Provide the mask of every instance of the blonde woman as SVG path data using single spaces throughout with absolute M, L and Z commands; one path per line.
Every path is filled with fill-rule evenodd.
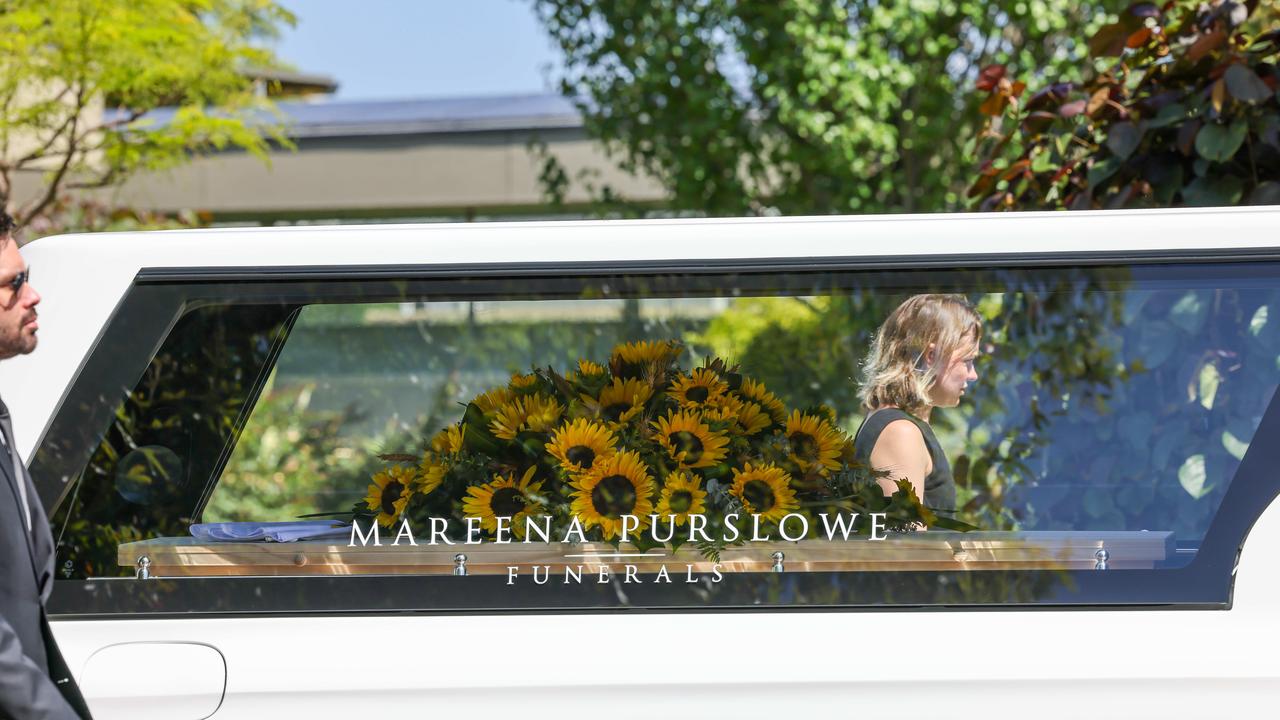
M 957 407 L 968 383 L 978 378 L 974 365 L 982 335 L 982 322 L 974 309 L 962 295 L 922 294 L 909 298 L 891 312 L 877 332 L 865 362 L 863 380 L 859 395 L 864 409 L 868 414 L 855 436 L 855 456 L 859 461 L 892 474 L 878 481 L 886 495 L 896 491 L 896 479 L 907 479 L 924 505 L 948 515 L 955 510 L 956 490 L 950 466 L 929 424 L 934 407 Z

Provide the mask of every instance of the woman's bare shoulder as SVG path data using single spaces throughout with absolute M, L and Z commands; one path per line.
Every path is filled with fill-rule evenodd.
M 932 472 L 932 463 L 922 431 L 909 419 L 898 419 L 887 424 L 878 437 L 870 457 L 872 466 L 883 469 L 895 469 L 911 473 L 920 473 L 912 476 L 918 479 Z
M 887 445 L 886 449 L 895 448 L 913 450 L 926 446 L 923 434 L 917 425 L 910 420 L 903 418 L 888 422 L 881 432 L 876 443 L 877 447 Z

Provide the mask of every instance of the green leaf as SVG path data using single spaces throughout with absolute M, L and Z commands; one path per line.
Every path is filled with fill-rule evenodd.
M 1225 74 L 1226 86 L 1231 95 L 1239 101 L 1254 105 L 1265 102 L 1271 98 L 1272 92 L 1269 88 L 1253 70 L 1242 64 L 1236 64 L 1230 65 Z
M 561 395 L 566 404 L 571 403 L 576 399 L 576 395 L 566 379 L 563 377 L 552 368 L 548 366 L 547 371 L 553 385 Z
M 1221 177 L 1198 177 L 1181 190 L 1184 203 L 1191 206 L 1232 206 L 1238 203 L 1243 194 L 1244 184 L 1241 178 L 1234 176 L 1225 176 Z
M 1188 291 L 1174 304 L 1169 313 L 1169 318 L 1172 323 L 1192 335 L 1198 334 L 1207 317 L 1211 298 L 1205 292 Z
M 1230 455 L 1238 460 L 1242 460 L 1247 452 L 1250 443 L 1244 441 L 1239 438 L 1229 430 L 1224 430 L 1221 436 L 1221 441 L 1224 448 Z
M 1267 181 L 1258 185 L 1250 195 L 1248 201 L 1248 205 L 1280 205 L 1280 182 L 1274 181 Z
M 1182 165 L 1178 163 L 1156 163 L 1148 169 L 1148 181 L 1152 184 L 1154 197 L 1157 204 L 1161 206 L 1171 205 L 1175 196 L 1182 187 L 1184 178 Z
M 1222 379 L 1220 372 L 1214 364 L 1204 364 L 1198 376 L 1198 395 L 1200 399 L 1200 404 L 1207 410 L 1212 410 L 1217 391 Z
M 1115 125 L 1111 128 L 1107 138 L 1106 145 L 1116 156 L 1122 159 L 1128 159 L 1141 142 L 1144 133 L 1138 126 L 1131 122 L 1123 122 Z
M 1206 124 L 1196 136 L 1195 149 L 1200 156 L 1215 162 L 1225 162 L 1231 159 L 1243 144 L 1248 131 L 1248 124 L 1242 119 L 1238 119 L 1228 126 L 1215 123 Z
M 1267 305 L 1261 305 L 1255 312 L 1251 318 L 1248 328 L 1249 334 L 1255 338 L 1259 336 L 1265 328 L 1268 322 L 1269 312 Z
M 1264 142 L 1280 150 L 1280 116 L 1274 114 L 1270 114 L 1262 118 L 1256 131 L 1259 137 Z M 1280 97 L 1276 100 L 1280 103 Z
M 931 527 L 938 529 L 963 532 L 978 531 L 979 527 L 965 522 L 945 517 L 938 515 L 934 520 Z
M 1109 157 L 1101 161 L 1094 163 L 1089 169 L 1087 175 L 1087 179 L 1090 190 L 1095 188 L 1115 174 L 1120 169 L 1123 164 L 1123 160 L 1116 157 Z
M 477 453 L 493 455 L 499 452 L 497 440 L 490 432 L 482 410 L 473 403 L 469 403 L 464 412 L 462 421 L 466 426 L 466 430 L 463 436 L 464 445 L 467 449 Z
M 1186 458 L 1178 472 L 1179 483 L 1185 491 L 1195 499 L 1199 499 L 1205 496 L 1212 487 L 1205 487 L 1206 474 L 1204 454 L 1196 454 Z
M 1166 127 L 1183 121 L 1187 119 L 1187 110 L 1186 106 L 1180 103 L 1171 103 L 1160 108 L 1156 113 L 1155 117 L 1144 121 L 1144 125 L 1150 129 Z

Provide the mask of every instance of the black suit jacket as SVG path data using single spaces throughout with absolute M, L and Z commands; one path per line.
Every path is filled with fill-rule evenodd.
M 58 650 L 45 615 L 44 604 L 52 590 L 55 556 L 52 536 L 47 518 L 29 473 L 10 457 L 18 457 L 7 407 L 0 400 L 0 428 L 8 447 L 0 449 L 0 718 L 78 720 L 90 718 L 89 712 Z M 18 483 L 25 485 L 32 529 L 27 531 Z

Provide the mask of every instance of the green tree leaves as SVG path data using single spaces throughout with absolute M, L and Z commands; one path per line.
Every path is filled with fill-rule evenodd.
M 959 204 L 965 184 L 965 157 L 978 129 L 972 111 L 979 103 L 964 90 L 983 66 L 998 62 L 1023 71 L 1077 77 L 1085 48 L 1075 41 L 1109 3 L 1054 0 L 1037 3 L 915 0 L 899 2 L 791 0 L 537 0 L 534 5 L 547 31 L 566 55 L 561 91 L 579 103 L 589 133 L 603 141 L 623 170 L 650 175 L 665 185 L 675 209 L 712 215 L 797 214 L 938 210 Z M 561 179 L 554 158 L 544 158 L 544 177 Z M 564 196 L 563 182 L 556 184 L 551 195 Z
M 1242 64 L 1234 64 L 1227 68 L 1224 77 L 1227 89 L 1234 98 L 1242 102 L 1255 105 L 1265 102 L 1273 98 L 1273 92 L 1261 78 L 1250 68 Z
M 991 117 L 976 155 L 980 163 L 969 193 L 978 209 L 1096 208 L 1275 203 L 1280 197 L 1280 103 L 1277 99 L 1280 35 L 1273 29 L 1280 21 L 1280 10 L 1273 4 L 1202 4 L 1181 0 L 1158 7 L 1149 3 L 1134 3 L 1092 37 L 1094 56 L 1115 58 L 1082 83 L 1058 82 L 1021 103 L 1015 92 L 1003 102 L 1000 87 L 978 81 L 980 107 Z M 1030 159 L 1029 170 L 1007 174 Z M 983 71 L 1004 77 L 1004 68 Z
M 1229 125 L 1213 123 L 1207 124 L 1200 129 L 1196 136 L 1195 143 L 1195 149 L 1200 156 L 1208 160 L 1216 162 L 1225 162 L 1231 159 L 1242 145 L 1248 132 L 1248 124 L 1242 120 L 1238 119 Z
M 237 146 L 265 158 L 268 139 L 285 140 L 265 123 L 247 121 L 249 111 L 269 109 L 254 93 L 254 83 L 246 71 L 276 65 L 273 55 L 257 42 L 294 17 L 270 0 L 10 0 L 0 15 L 0 205 L 7 205 L 23 223 L 37 219 L 67 200 L 71 191 L 115 185 L 139 169 L 162 169 L 186 161 L 192 153 Z M 44 181 L 34 196 L 14 197 L 12 180 L 17 172 L 43 172 Z M 177 108 L 167 122 L 151 122 L 148 113 L 160 107 Z

